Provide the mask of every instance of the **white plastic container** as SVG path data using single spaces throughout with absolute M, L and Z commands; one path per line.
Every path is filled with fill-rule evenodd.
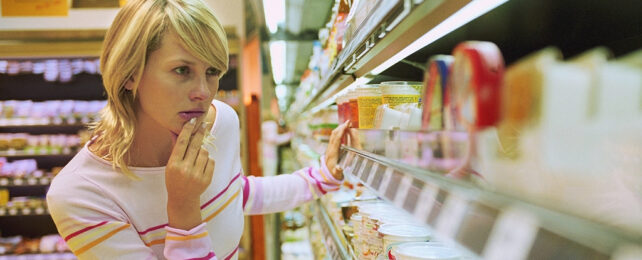
M 461 255 L 456 249 L 447 246 L 443 246 L 443 244 L 428 242 L 412 242 L 400 244 L 392 250 L 392 254 L 396 260 L 456 260 L 461 259 Z
M 383 237 L 383 244 L 384 250 L 382 253 L 389 256 L 392 249 L 397 246 L 403 243 L 408 242 L 423 242 L 427 241 L 431 239 L 432 232 L 427 228 L 423 226 L 410 224 L 385 224 L 379 228 L 379 232 Z
M 420 105 L 420 96 L 421 92 L 417 90 L 416 85 L 421 86 L 422 83 L 409 82 L 397 81 L 391 82 L 384 82 L 380 84 L 382 94 L 382 98 L 383 104 L 388 104 L 390 108 L 396 108 L 398 105 L 410 103 L 416 104 Z

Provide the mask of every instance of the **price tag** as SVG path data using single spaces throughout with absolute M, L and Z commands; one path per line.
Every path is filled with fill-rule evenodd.
M 30 215 L 31 213 L 31 209 L 29 208 L 23 208 L 21 211 L 22 215 Z
M 0 208 L 0 216 L 3 216 L 7 214 L 7 209 L 5 208 Z
M 378 163 L 373 163 L 372 166 L 369 171 L 368 178 L 366 181 L 366 183 L 372 187 L 373 179 L 374 181 L 375 177 L 377 171 L 380 166 Z
M 388 185 L 387 189 L 385 193 L 385 197 L 392 202 L 395 202 L 395 197 L 397 196 L 400 183 L 403 176 L 404 175 L 397 171 L 394 171 Z
M 361 163 L 363 164 L 361 171 L 361 180 L 365 183 L 367 183 L 368 178 L 369 180 L 370 173 L 370 169 L 371 169 L 374 162 L 366 158 L 364 158 L 365 163 Z
M 423 182 L 419 180 L 413 178 L 407 194 L 403 204 L 403 209 L 404 209 L 411 214 L 414 214 L 414 212 L 417 206 L 418 202 L 419 196 L 423 187 Z
M 439 188 L 429 183 L 425 183 L 424 186 L 419 195 L 418 204 L 415 210 L 414 215 L 416 219 L 422 223 L 426 223 L 429 215 L 431 211 L 436 200 L 436 198 Z
M 10 216 L 11 215 L 13 216 L 17 215 L 18 211 L 16 208 L 10 208 L 8 212 Z
M 519 259 L 525 259 L 530 251 L 537 234 L 538 229 L 535 217 L 525 212 L 514 209 L 510 209 L 501 213 L 490 235 L 486 246 L 483 253 L 484 259 L 496 259 L 500 260 Z
M 359 178 L 358 171 L 360 167 L 361 159 L 360 157 L 355 155 L 354 163 L 352 165 L 351 169 L 352 175 L 353 175 L 358 178 Z
M 397 193 L 394 202 L 395 205 L 400 208 L 403 208 L 403 204 L 405 200 L 411 186 L 413 178 L 411 176 L 407 175 L 403 175 L 400 182 L 399 186 L 396 192 Z
M 449 238 L 454 238 L 465 215 L 467 208 L 467 202 L 461 197 L 456 194 L 451 192 L 449 196 L 448 196 L 444 205 L 444 208 L 438 218 L 436 228 L 438 232 L 445 236 Z
M 27 181 L 28 185 L 36 185 L 38 182 L 39 181 L 35 178 L 28 178 Z
M 360 166 L 358 172 L 359 179 L 361 179 L 363 181 L 365 178 L 365 174 L 364 176 L 365 170 L 367 163 L 365 158 L 360 158 L 361 162 L 359 165 Z
M 372 178 L 371 187 L 375 190 L 379 190 L 383 177 L 384 173 L 386 170 L 386 166 L 379 164 L 375 172 L 374 170 L 374 177 Z
M 39 215 L 43 215 L 45 213 L 45 209 L 41 207 L 39 207 L 35 209 L 35 213 Z
M 381 183 L 381 184 L 378 190 L 380 194 L 384 194 L 388 187 L 393 174 L 393 168 L 388 167 L 384 173 L 383 176 Z
M 9 180 L 6 178 L 0 178 L 0 185 L 3 186 L 7 186 L 9 184 Z
M 23 185 L 24 182 L 22 178 L 17 178 L 13 180 L 13 184 L 17 186 L 19 186 Z
M 50 183 L 50 179 L 47 177 L 41 177 L 39 181 L 41 185 L 46 185 Z

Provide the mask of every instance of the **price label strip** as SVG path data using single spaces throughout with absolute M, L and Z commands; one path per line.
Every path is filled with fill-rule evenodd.
M 379 164 L 374 162 L 373 161 L 372 166 L 370 169 L 367 169 L 369 173 L 368 172 L 368 177 L 366 181 L 366 183 L 372 187 L 373 180 L 374 180 L 376 176 L 375 176 L 377 171 L 379 167 L 383 167 Z
M 375 172 L 373 179 L 371 183 L 371 187 L 376 190 L 379 190 L 380 187 L 386 170 L 386 166 L 379 164 Z
M 510 260 L 517 259 L 525 259 L 528 255 L 536 237 L 538 230 L 537 219 L 533 216 L 525 212 L 514 209 L 508 209 L 501 214 L 493 228 L 483 253 L 484 259 Z
M 393 170 L 392 176 L 389 182 L 388 186 L 384 195 L 386 198 L 392 202 L 396 201 L 395 200 L 396 195 L 398 194 L 398 190 L 403 174 L 395 170 L 394 172 Z
M 392 178 L 392 177 L 394 170 L 393 168 L 387 167 L 384 173 L 379 187 L 378 190 L 380 194 L 385 194 Z
M 411 214 L 415 214 L 414 213 L 417 207 L 419 196 L 422 190 L 424 185 L 422 181 L 413 178 L 411 185 L 408 190 L 408 192 L 404 201 L 403 206 L 404 209 Z
M 355 155 L 354 162 L 352 165 L 351 170 L 352 175 L 353 175 L 357 178 L 359 178 L 358 173 L 358 171 L 361 165 L 361 157 Z
M 404 202 L 408 194 L 413 181 L 413 177 L 408 175 L 404 175 L 401 179 L 399 186 L 396 192 L 396 196 L 394 202 L 395 206 L 400 207 L 398 208 L 403 208 Z
M 368 162 L 366 158 L 361 157 L 360 160 L 361 160 L 360 167 L 358 171 L 359 180 L 360 178 L 363 181 L 365 178 L 366 177 L 364 173 Z
M 415 219 L 416 219 L 422 223 L 426 223 L 428 221 L 428 217 L 435 203 L 437 194 L 439 190 L 439 188 L 430 183 L 425 183 L 424 186 L 419 195 L 418 204 L 415 209 L 414 215 Z
M 466 213 L 468 206 L 468 202 L 462 197 L 456 194 L 451 192 L 447 198 L 443 210 L 439 216 L 437 221 L 436 230 L 441 234 L 449 238 L 454 238 L 459 228 Z
M 363 183 L 368 183 L 368 180 L 370 176 L 371 171 L 370 171 L 374 162 L 366 158 L 362 159 L 365 161 L 363 168 L 362 166 L 361 175 L 361 180 L 365 182 Z

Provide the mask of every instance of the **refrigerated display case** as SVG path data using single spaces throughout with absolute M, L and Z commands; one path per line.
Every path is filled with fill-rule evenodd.
M 452 122 L 444 122 L 441 129 L 416 130 L 397 126 L 391 129 L 356 129 L 359 139 L 343 144 L 340 164 L 347 174 L 346 190 L 355 189 L 374 194 L 393 208 L 434 232 L 434 239 L 460 251 L 460 258 L 511 259 L 634 259 L 642 257 L 642 233 L 639 229 L 639 207 L 641 200 L 639 155 L 642 150 L 639 134 L 642 108 L 642 84 L 640 67 L 642 39 L 642 20 L 636 12 L 642 5 L 634 1 L 603 2 L 514 0 L 510 1 L 363 1 L 348 13 L 345 41 L 337 55 L 326 63 L 316 64 L 317 73 L 306 73 L 301 87 L 286 117 L 296 131 L 292 146 L 300 163 L 307 166 L 321 155 L 327 145 L 328 131 L 319 131 L 319 126 L 335 124 L 346 118 L 341 112 L 346 93 L 365 84 L 396 80 L 422 81 L 430 64 L 425 65 L 434 55 L 453 54 L 455 61 L 451 68 L 457 70 L 448 79 L 453 88 L 441 103 L 444 117 L 452 112 Z M 470 103 L 465 83 L 453 82 L 474 75 L 477 68 L 465 72 L 475 58 L 465 58 L 466 46 L 460 43 L 474 40 L 492 43 L 500 52 L 501 64 L 487 68 L 490 74 L 499 72 L 499 77 L 485 82 L 498 87 L 490 90 L 480 87 L 475 102 Z M 331 259 L 369 258 L 355 250 L 338 223 L 348 224 L 349 220 L 334 213 L 340 204 L 323 198 L 315 206 L 322 236 Z M 555 56 L 546 66 L 541 77 L 532 81 L 538 67 L 525 67 L 524 75 L 518 73 L 528 59 L 552 49 L 570 59 Z M 536 123 L 520 129 L 519 135 L 513 136 L 505 132 L 513 117 L 507 111 L 535 118 Z M 626 81 L 613 88 L 595 87 L 613 75 L 627 75 Z M 514 93 L 529 84 L 538 85 L 534 89 L 551 90 L 542 95 L 520 96 Z M 581 165 L 594 165 L 596 159 L 611 167 L 606 175 Z M 515 144 L 500 138 L 519 137 L 519 154 L 500 144 Z M 608 198 L 595 196 L 591 192 L 603 194 L 621 202 L 604 210 Z M 597 56 L 588 51 L 601 46 L 609 51 L 604 56 Z M 607 156 L 595 147 L 606 147 L 618 156 Z M 592 140 L 604 137 L 609 145 L 599 146 Z M 610 186 L 614 182 L 611 177 L 628 184 Z M 605 57 L 601 61 L 587 62 L 591 57 Z M 533 102 L 526 104 L 524 97 L 535 97 Z M 619 132 L 621 141 L 610 138 Z M 524 114 L 525 107 L 537 115 Z M 332 48 L 328 42 L 321 42 L 325 48 Z M 608 98 L 621 101 L 609 104 Z M 609 186 L 618 192 L 607 193 Z M 423 126 L 436 125 L 430 121 Z

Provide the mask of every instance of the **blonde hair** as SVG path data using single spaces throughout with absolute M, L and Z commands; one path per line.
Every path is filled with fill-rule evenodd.
M 97 141 L 95 150 L 102 154 L 104 158 L 111 161 L 114 168 L 120 168 L 124 174 L 134 179 L 139 179 L 127 167 L 125 158 L 134 140 L 136 118 L 135 103 L 138 85 L 150 53 L 160 48 L 162 38 L 169 30 L 173 30 L 180 37 L 185 48 L 193 55 L 221 72 L 228 71 L 228 46 L 225 31 L 210 9 L 200 0 L 130 0 L 118 13 L 106 34 L 100 60 L 100 66 L 107 98 L 107 105 L 101 112 L 101 120 L 92 125 Z M 132 90 L 126 90 L 125 85 L 130 79 L 135 83 Z

